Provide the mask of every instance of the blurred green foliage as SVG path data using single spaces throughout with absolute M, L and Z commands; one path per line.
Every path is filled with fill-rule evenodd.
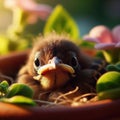
M 93 19 L 98 22 L 97 23 L 93 23 L 93 25 L 98 24 L 103 24 L 108 26 L 112 28 L 113 27 L 117 24 L 120 24 L 120 13 L 119 15 L 120 9 L 120 1 L 118 0 L 73 0 L 75 1 L 71 0 L 67 1 L 63 0 L 36 0 L 41 3 L 45 3 L 53 6 L 53 7 L 58 4 L 62 4 L 68 11 L 70 14 L 76 18 L 83 17 L 88 18 L 87 22 L 91 22 L 89 18 L 93 18 Z M 81 20 L 80 22 L 82 22 Z
M 120 9 L 120 1 L 118 0 L 73 0 L 75 1 L 71 0 L 68 1 L 64 0 L 36 0 L 37 2 L 42 3 L 48 4 L 54 7 L 58 4 L 62 4 L 66 9 L 74 18 L 79 19 L 76 21 L 80 22 L 80 25 L 83 24 L 85 25 L 82 25 L 86 27 L 84 34 L 86 31 L 87 33 L 90 28 L 91 27 L 96 25 L 97 24 L 103 24 L 109 26 L 111 28 L 115 26 L 116 24 L 120 24 L 120 13 L 119 15 Z M 1 12 L 3 12 L 7 9 L 4 8 L 2 2 L 4 1 L 0 1 L 0 6 Z M 36 24 L 36 27 L 31 30 L 32 29 L 26 29 L 31 31 L 33 30 L 40 29 Z M 43 24 L 43 20 L 41 23 L 41 27 L 42 29 L 44 22 Z M 81 33 L 83 33 L 82 30 L 81 26 L 79 26 L 81 29 Z M 10 11 L 6 11 L 10 14 L 12 13 Z M 84 24 L 84 23 L 88 22 L 87 23 L 89 24 Z M 3 17 L 1 16 L 0 16 L 1 19 Z M 88 25 L 90 26 L 85 26 Z M 84 18 L 86 19 L 83 19 Z M 82 21 L 83 20 L 85 21 Z
M 34 0 L 38 2 L 38 3 L 42 3 L 50 5 L 54 8 L 56 5 L 61 4 L 73 18 L 77 24 L 80 32 L 79 34 L 81 35 L 80 37 L 88 33 L 91 28 L 97 25 L 103 24 L 111 28 L 120 23 L 120 13 L 119 15 L 120 7 L 120 1 L 118 0 L 73 0 L 66 1 L 64 0 Z M 45 25 L 46 23 L 46 21 L 40 20 L 34 25 L 26 25 L 23 32 L 22 31 L 20 35 L 18 32 L 15 34 L 13 34 L 19 37 L 16 37 L 16 40 L 11 41 L 12 37 L 10 35 L 10 40 L 9 38 L 8 40 L 6 36 L 2 36 L 0 40 L 0 43 L 4 44 L 8 44 L 7 45 L 6 47 L 1 47 L 0 50 L 0 52 L 2 48 L 3 51 L 1 52 L 5 53 L 6 53 L 10 50 L 13 50 L 18 49 L 18 50 L 26 48 L 26 46 L 29 47 L 31 46 L 31 40 L 40 33 L 42 33 Z M 2 1 L 0 1 L 0 33 L 6 33 L 7 30 L 9 25 L 12 23 L 12 19 L 13 15 L 11 10 L 6 9 L 3 4 L 4 0 Z M 89 46 L 88 43 L 82 43 L 84 47 L 85 46 Z M 4 39 L 4 41 L 6 40 L 6 43 L 2 42 L 1 43 L 1 39 Z M 26 41 L 27 38 L 29 41 L 29 45 Z M 15 30 L 19 30 L 18 28 Z M 34 33 L 34 35 L 32 34 L 30 33 Z M 90 47 L 93 46 L 92 44 Z M 15 42 L 18 41 L 20 42 Z M 11 46 L 12 44 L 12 48 Z

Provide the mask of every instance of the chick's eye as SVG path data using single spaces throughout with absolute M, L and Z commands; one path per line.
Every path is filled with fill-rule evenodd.
M 71 58 L 71 65 L 74 67 L 76 67 L 78 64 L 77 58 L 74 56 Z
M 39 59 L 37 59 L 39 58 L 35 59 L 34 63 L 36 67 L 39 67 L 40 65 Z
M 37 52 L 35 55 L 34 64 L 34 68 L 37 70 L 40 65 L 41 65 L 40 60 L 40 52 Z

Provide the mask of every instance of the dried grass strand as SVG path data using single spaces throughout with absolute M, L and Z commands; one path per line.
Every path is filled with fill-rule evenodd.
M 96 98 L 97 94 L 93 92 L 84 94 L 78 96 L 73 98 L 69 98 L 69 95 L 73 95 L 74 93 L 78 92 L 79 88 L 77 85 L 76 88 L 73 90 L 69 91 L 65 93 L 57 92 L 53 93 L 56 95 L 51 97 L 50 95 L 50 100 L 52 97 L 52 102 L 48 100 L 49 101 L 42 100 L 38 99 L 40 100 L 34 100 L 42 106 L 50 107 L 50 106 L 65 105 L 74 107 L 75 106 L 79 106 L 83 104 L 92 102 L 97 101 L 97 96 Z M 47 93 L 46 92 L 44 93 L 43 94 L 43 95 Z M 59 97 L 56 97 L 57 96 Z

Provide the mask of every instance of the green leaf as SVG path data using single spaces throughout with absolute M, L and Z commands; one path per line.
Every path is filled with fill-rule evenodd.
M 79 35 L 79 30 L 75 22 L 71 16 L 69 14 L 61 5 L 57 5 L 49 17 L 44 28 L 44 34 L 53 32 L 54 31 L 59 34 L 61 33 L 65 33 L 69 34 L 72 39 L 78 39 Z
M 80 47 L 81 46 L 87 48 L 94 48 L 94 43 L 90 42 L 92 43 L 82 40 L 81 41 Z
M 120 98 L 120 73 L 115 71 L 112 71 L 108 72 L 102 75 L 98 80 L 96 85 L 96 89 L 98 96 L 98 97 L 100 100 L 103 99 L 115 99 Z
M 4 98 L 0 99 L 1 102 L 11 103 L 15 104 L 26 105 L 35 106 L 36 104 L 32 99 L 22 96 L 14 96 L 10 98 Z
M 24 84 L 16 83 L 14 84 L 12 84 L 8 89 L 8 91 L 6 97 L 8 98 L 12 97 L 16 95 L 21 95 L 27 97 L 32 98 L 33 94 L 33 90 L 28 86 Z
M 104 74 L 99 78 L 97 82 L 96 89 L 98 93 L 101 92 L 112 89 L 119 88 L 120 88 L 120 73 L 115 71 L 111 71 L 109 72 L 108 72 Z
M 120 72 L 120 63 L 118 64 L 111 64 L 107 65 L 106 69 L 109 71 L 116 71 Z
M 2 81 L 0 84 L 0 92 L 5 93 L 6 93 L 9 86 L 8 82 L 6 81 Z
M 108 99 L 119 99 L 120 97 L 120 88 L 117 88 L 109 90 L 102 92 L 98 93 L 98 96 L 99 100 Z

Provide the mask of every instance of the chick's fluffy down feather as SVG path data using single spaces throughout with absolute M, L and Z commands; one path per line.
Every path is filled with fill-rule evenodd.
M 31 87 L 34 91 L 34 98 L 38 98 L 41 92 L 42 93 L 46 91 L 42 90 L 42 87 L 39 81 L 34 80 L 34 78 L 33 77 L 38 75 L 37 71 L 35 69 L 34 65 L 35 56 L 36 52 L 40 51 L 40 65 L 42 66 L 49 63 L 47 62 L 56 55 L 59 59 L 60 57 L 61 62 L 65 64 L 71 65 L 71 54 L 68 54 L 71 52 L 75 54 L 77 59 L 78 63 L 77 67 L 72 66 L 75 70 L 75 77 L 72 78 L 70 75 L 70 80 L 59 88 L 55 89 L 52 89 L 45 92 L 51 92 L 49 93 L 56 91 L 63 92 L 63 93 L 73 89 L 77 86 L 79 86 L 80 89 L 78 94 L 89 92 L 92 90 L 94 90 L 89 87 L 89 85 L 86 85 L 85 81 L 88 81 L 89 78 L 93 76 L 94 70 L 90 70 L 89 68 L 90 68 L 94 61 L 93 59 L 81 51 L 80 48 L 75 45 L 67 36 L 63 35 L 58 35 L 54 33 L 50 34 L 50 35 L 43 37 L 44 36 L 38 37 L 37 42 L 33 45 L 33 49 L 31 50 L 30 54 L 26 63 L 20 70 L 17 77 L 17 82 L 26 84 L 27 85 Z M 88 72 L 83 72 L 86 70 Z M 86 76 L 88 77 L 85 77 Z

